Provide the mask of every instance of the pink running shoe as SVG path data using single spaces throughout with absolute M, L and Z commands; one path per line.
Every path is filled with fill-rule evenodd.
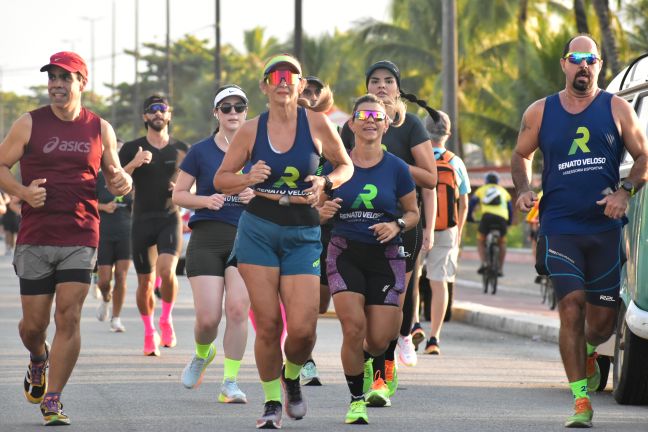
M 143 351 L 145 356 L 160 356 L 160 352 L 159 348 L 160 342 L 160 337 L 157 331 L 150 335 L 145 335 L 144 340 L 144 347 Z
M 159 323 L 159 327 L 161 331 L 161 342 L 162 346 L 169 348 L 175 347 L 177 343 L 176 336 L 174 330 L 173 325 L 171 320 L 164 322 L 160 320 Z

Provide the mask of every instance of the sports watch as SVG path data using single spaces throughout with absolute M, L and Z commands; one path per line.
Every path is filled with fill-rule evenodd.
M 396 222 L 399 227 L 401 232 L 403 232 L 404 231 L 406 227 L 406 223 L 405 222 L 402 218 L 398 218 L 396 221 Z
M 328 175 L 324 175 L 322 176 L 325 182 L 323 190 L 326 194 L 330 196 L 333 186 L 333 184 Z
M 626 180 L 621 183 L 620 187 L 627 192 L 628 192 L 631 197 L 635 194 L 636 191 L 635 186 L 631 181 Z

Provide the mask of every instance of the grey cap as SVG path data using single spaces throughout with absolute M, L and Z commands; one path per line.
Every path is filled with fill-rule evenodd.
M 431 140 L 438 142 L 443 136 L 450 135 L 451 131 L 451 123 L 448 115 L 444 111 L 437 110 L 439 117 L 438 121 L 435 121 L 431 116 L 427 116 L 425 125 L 428 132 Z

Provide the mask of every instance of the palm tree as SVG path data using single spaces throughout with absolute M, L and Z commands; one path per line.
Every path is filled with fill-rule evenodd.
M 585 0 L 574 0 L 574 12 L 576 23 L 577 31 L 580 33 L 589 33 L 589 29 L 586 9 Z
M 608 63 L 612 71 L 612 75 L 616 75 L 621 70 L 615 36 L 611 27 L 610 10 L 609 12 L 608 0 L 592 0 L 598 19 L 602 36 L 602 49 L 604 57 L 606 61 L 603 65 L 603 70 L 599 77 L 599 85 L 603 87 L 605 80 L 605 68 Z

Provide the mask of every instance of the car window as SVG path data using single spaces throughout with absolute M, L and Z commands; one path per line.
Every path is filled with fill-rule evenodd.
M 637 94 L 625 95 L 626 100 L 633 106 L 637 114 L 640 123 L 647 134 L 648 134 L 648 92 L 644 92 Z M 628 175 L 633 163 L 633 159 L 629 153 L 625 150 L 622 163 L 620 167 L 620 177 L 624 179 Z

